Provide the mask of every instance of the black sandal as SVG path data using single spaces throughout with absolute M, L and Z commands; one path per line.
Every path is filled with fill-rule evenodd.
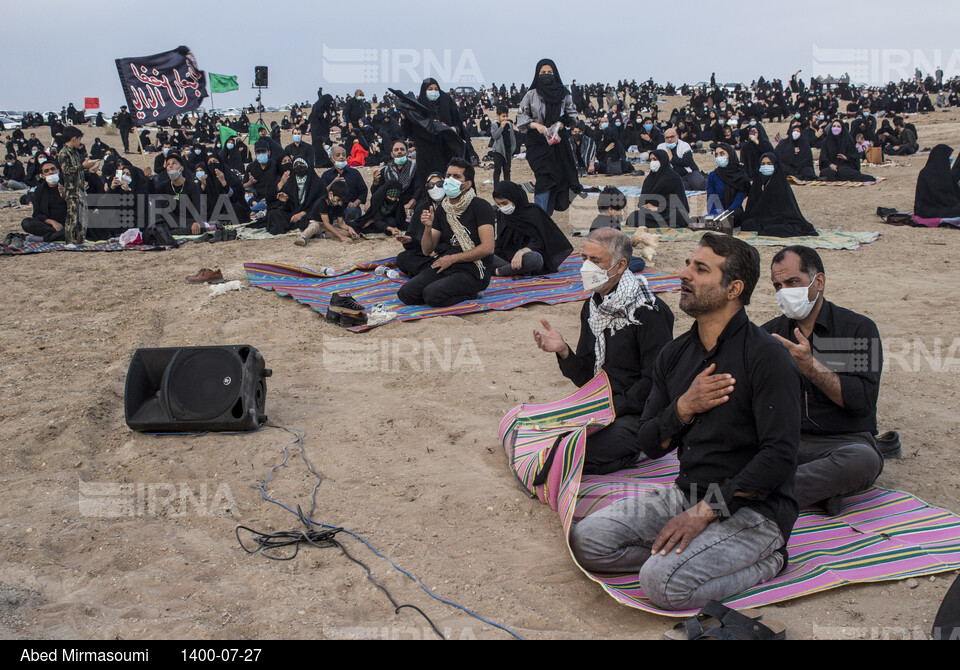
M 765 640 L 779 640 L 786 639 L 786 629 L 782 623 L 774 621 L 759 622 L 763 615 L 757 610 L 743 610 L 739 611 L 729 608 L 717 601 L 709 601 L 698 614 L 677 625 L 665 634 L 666 639 L 704 640 L 708 639 Z

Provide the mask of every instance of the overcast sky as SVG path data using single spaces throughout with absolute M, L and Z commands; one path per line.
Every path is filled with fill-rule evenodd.
M 445 86 L 531 82 L 538 59 L 554 58 L 564 82 L 615 81 L 620 78 L 695 83 L 716 74 L 718 82 L 750 81 L 760 76 L 785 79 L 800 68 L 803 76 L 850 73 L 855 82 L 895 79 L 919 66 L 925 73 L 941 64 L 947 77 L 960 74 L 960 46 L 956 42 L 960 3 L 935 0 L 782 3 L 740 0 L 736 2 L 688 0 L 682 3 L 609 0 L 597 2 L 549 3 L 492 0 L 431 2 L 370 0 L 358 2 L 232 0 L 228 2 L 108 0 L 47 0 L 41 6 L 3 0 L 0 15 L 5 27 L 5 61 L 0 71 L 0 110 L 57 110 L 69 101 L 82 107 L 84 97 L 99 97 L 103 112 L 112 113 L 124 102 L 114 58 L 148 55 L 186 45 L 192 49 L 203 71 L 238 76 L 241 90 L 213 97 L 217 108 L 249 104 L 257 94 L 250 89 L 256 64 L 269 66 L 269 88 L 262 93 L 268 107 L 315 98 L 318 85 L 334 95 L 362 88 L 368 97 L 393 87 L 416 91 L 423 76 L 432 75 Z M 54 44 L 54 48 L 38 49 L 37 44 Z M 60 49 L 75 43 L 72 54 Z

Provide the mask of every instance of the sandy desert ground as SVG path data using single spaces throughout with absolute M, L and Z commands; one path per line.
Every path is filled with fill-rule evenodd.
M 580 304 L 542 306 L 389 325 L 358 336 L 330 325 L 308 308 L 270 292 L 248 288 L 212 298 L 208 287 L 187 285 L 183 278 L 202 267 L 221 268 L 226 278 L 245 280 L 243 262 L 276 262 L 310 267 L 341 266 L 396 254 L 396 243 L 386 240 L 347 245 L 322 240 L 300 249 L 285 237 L 263 241 L 193 245 L 166 252 L 56 253 L 1 258 L 0 271 L 10 293 L 0 303 L 0 487 L 0 638 L 163 639 L 434 637 L 423 619 L 409 608 L 396 615 L 386 599 L 337 549 L 304 548 L 295 560 L 282 563 L 242 552 L 234 534 L 237 524 L 276 531 L 296 528 L 296 517 L 261 499 L 258 487 L 290 438 L 278 429 L 237 436 L 147 436 L 130 431 L 124 423 L 123 388 L 130 357 L 137 347 L 248 343 L 260 349 L 274 374 L 268 381 L 267 410 L 272 423 L 304 430 L 306 454 L 323 477 L 314 518 L 355 531 L 438 594 L 530 638 L 659 638 L 673 621 L 618 605 L 577 569 L 568 554 L 555 513 L 518 489 L 497 439 L 498 420 L 520 402 L 548 402 L 573 390 L 550 356 L 538 351 L 530 333 L 544 317 L 575 342 Z M 957 406 L 960 399 L 960 317 L 955 305 L 960 285 L 960 231 L 886 227 L 875 214 L 878 205 L 912 209 L 916 177 L 926 157 L 907 157 L 908 167 L 876 169 L 890 180 L 868 188 L 794 188 L 803 212 L 817 227 L 882 232 L 882 239 L 857 251 L 824 251 L 828 299 L 875 319 L 887 350 L 879 408 L 880 430 L 897 429 L 904 443 L 904 459 L 886 463 L 879 485 L 915 493 L 930 504 L 960 513 Z M 921 637 L 929 632 L 934 614 L 955 573 L 932 578 L 848 587 L 766 608 L 766 616 L 785 623 L 792 638 Z M 353 538 L 340 535 L 351 553 L 367 563 L 400 602 L 419 605 L 450 638 L 507 638 L 508 634 L 435 600 Z M 460 367 L 396 360 L 379 373 L 344 373 L 324 364 L 325 345 L 374 340 L 386 351 L 430 346 L 464 353 Z M 105 517 L 81 513 L 80 483 L 127 484 L 138 502 L 133 516 Z M 289 463 L 274 473 L 268 492 L 288 505 L 309 508 L 313 481 L 293 447 Z M 960 112 L 952 110 L 915 118 L 922 146 L 959 142 Z M 779 314 L 766 273 L 747 312 L 759 324 Z M 691 244 L 660 244 L 656 269 L 679 272 Z M 590 220 L 596 200 L 588 199 L 557 221 L 564 227 Z M 0 210 L 0 234 L 16 230 L 29 208 Z M 677 317 L 675 335 L 691 326 L 674 293 L 664 295 Z M 588 184 L 641 184 L 641 177 L 585 179 Z M 514 181 L 532 178 L 525 161 L 516 161 Z M 104 142 L 119 147 L 118 135 L 103 131 Z M 777 248 L 761 247 L 765 268 Z M 477 182 L 493 179 L 491 170 L 479 170 Z M 482 183 L 479 194 L 490 199 L 492 184 Z M 708 170 L 713 157 L 698 155 L 700 165 Z M 768 124 L 771 137 L 786 124 Z M 88 147 L 98 131 L 85 129 Z

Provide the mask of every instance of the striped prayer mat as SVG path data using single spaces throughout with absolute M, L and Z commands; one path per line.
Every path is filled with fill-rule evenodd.
M 73 248 L 68 248 L 65 242 L 52 242 L 46 243 L 42 242 L 26 245 L 20 252 L 12 252 L 12 255 L 16 255 L 62 251 L 87 252 L 124 251 L 124 250 L 143 251 L 162 249 L 165 247 L 149 245 L 130 245 L 124 246 L 117 242 L 100 241 L 98 242 L 89 242 L 79 247 Z M 201 235 L 191 236 L 174 236 L 179 243 L 197 240 Z M 225 226 L 229 230 L 239 230 L 249 224 L 244 224 Z
M 809 180 L 801 180 L 791 176 L 787 178 L 791 184 L 799 186 L 813 186 L 854 187 L 872 186 L 887 180 L 887 177 L 881 177 L 872 181 L 831 181 Z
M 562 263 L 558 272 L 550 275 L 515 279 L 494 277 L 482 298 L 443 308 L 403 305 L 397 298 L 397 291 L 407 279 L 391 279 L 373 272 L 378 265 L 395 266 L 395 257 L 344 269 L 329 277 L 300 267 L 263 263 L 246 263 L 244 267 L 251 285 L 276 292 L 282 296 L 288 296 L 324 315 L 333 292 L 348 293 L 366 307 L 383 302 L 386 309 L 399 313 L 395 321 L 409 321 L 437 316 L 458 315 L 493 310 L 507 310 L 532 303 L 557 304 L 586 299 L 588 292 L 584 291 L 579 270 L 582 261 L 577 255 L 571 255 Z M 679 280 L 675 274 L 648 272 L 643 273 L 652 292 L 679 290 Z M 363 332 L 377 326 L 368 325 L 348 329 L 356 332 Z
M 802 512 L 788 541 L 789 563 L 777 577 L 724 602 L 734 608 L 760 607 L 852 584 L 887 581 L 940 573 L 960 568 L 960 516 L 929 506 L 912 495 L 875 487 L 845 498 L 841 514 L 831 518 L 810 511 Z M 569 533 L 573 523 L 623 498 L 639 496 L 655 488 L 672 484 L 678 474 L 678 460 L 672 455 L 608 475 L 582 475 L 586 435 L 610 423 L 614 417 L 609 384 L 603 372 L 570 396 L 554 403 L 520 405 L 509 412 L 500 423 L 499 434 L 511 469 L 525 490 L 558 513 L 569 551 Z M 688 616 L 694 612 L 663 611 L 649 602 L 638 583 L 636 573 L 605 575 L 583 572 L 623 605 L 666 616 Z
M 114 251 L 133 250 L 144 251 L 158 249 L 159 247 L 148 245 L 134 245 L 124 246 L 115 242 L 102 241 L 100 242 L 91 242 L 75 248 L 67 248 L 66 242 L 52 242 L 48 243 L 40 242 L 27 245 L 19 252 L 13 252 L 14 255 L 41 253 L 60 251 L 85 252 L 95 252 Z
M 881 237 L 881 232 L 850 232 L 839 230 L 820 230 L 818 236 L 803 236 L 786 238 L 769 236 L 761 236 L 754 232 L 738 232 L 734 236 L 754 246 L 788 246 L 798 244 L 814 248 L 844 250 L 858 250 L 864 245 L 875 241 Z M 646 231 L 660 235 L 660 242 L 671 242 L 676 241 L 696 243 L 706 231 L 686 229 L 674 229 L 660 228 Z M 630 236 L 636 229 L 625 228 L 624 232 Z

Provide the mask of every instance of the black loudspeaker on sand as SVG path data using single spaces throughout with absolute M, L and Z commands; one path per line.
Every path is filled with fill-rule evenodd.
M 268 66 L 255 66 L 255 81 L 254 86 L 259 87 L 268 87 Z
M 144 432 L 216 431 L 240 431 L 257 429 L 268 420 L 265 413 L 266 379 L 272 375 L 259 351 L 250 345 L 215 346 L 138 349 L 133 355 L 127 374 L 124 395 L 125 421 L 132 430 Z

